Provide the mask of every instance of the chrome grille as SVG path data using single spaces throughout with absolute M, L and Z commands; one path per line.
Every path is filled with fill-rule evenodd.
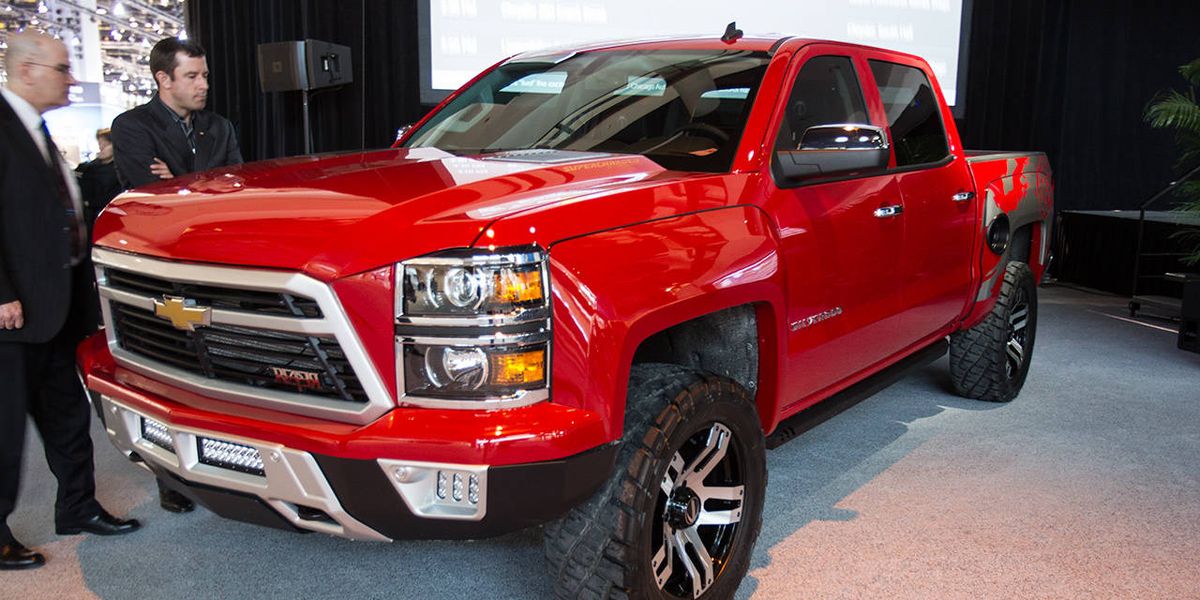
M 140 295 L 153 297 L 172 296 L 186 297 L 201 306 L 271 315 L 305 318 L 319 318 L 323 316 L 317 302 L 312 299 L 285 293 L 250 290 L 172 281 L 142 274 L 109 268 L 106 273 L 108 287 Z
M 367 394 L 335 337 L 297 334 L 223 324 L 214 324 L 189 331 L 177 329 L 151 312 L 136 306 L 111 301 L 110 309 L 116 341 L 122 349 L 204 377 L 252 386 L 357 403 L 367 403 Z

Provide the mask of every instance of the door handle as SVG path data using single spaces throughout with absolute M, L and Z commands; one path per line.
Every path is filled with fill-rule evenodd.
M 876 209 L 873 214 L 877 218 L 889 218 L 897 216 L 903 213 L 903 205 L 888 205 L 886 206 L 882 206 Z
M 965 202 L 970 200 L 975 197 L 975 193 L 968 191 L 956 193 L 952 197 L 953 202 Z

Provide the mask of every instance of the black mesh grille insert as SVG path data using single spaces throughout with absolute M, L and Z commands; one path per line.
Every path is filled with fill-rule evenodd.
M 199 284 L 176 282 L 140 274 L 108 268 L 106 272 L 109 287 L 144 296 L 159 298 L 165 295 L 185 297 L 196 302 L 200 306 L 270 315 L 309 318 L 321 318 L 322 314 L 316 300 L 284 293 L 249 290 Z
M 304 394 L 357 403 L 367 403 L 367 395 L 335 338 L 308 336 L 221 324 L 200 327 L 193 331 L 180 330 L 146 310 L 117 302 L 110 302 L 114 330 L 119 346 L 125 350 L 204 377 L 257 387 Z

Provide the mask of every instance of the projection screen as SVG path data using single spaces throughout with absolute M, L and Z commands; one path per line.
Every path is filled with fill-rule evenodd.
M 965 24 L 969 23 L 970 0 L 802 0 L 788 3 L 775 0 L 685 0 L 420 0 L 419 5 L 422 80 L 421 101 L 433 105 L 481 71 L 504 58 L 521 52 L 599 41 L 675 35 L 720 35 L 732 20 L 749 36 L 781 37 L 787 35 L 851 42 L 888 48 L 922 56 L 931 64 L 949 104 L 956 105 L 964 80 L 959 65 L 965 65 Z

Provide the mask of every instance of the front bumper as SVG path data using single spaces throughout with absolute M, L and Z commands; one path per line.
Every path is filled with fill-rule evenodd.
M 516 409 L 484 412 L 397 408 L 377 422 L 359 427 L 249 410 L 192 397 L 180 389 L 171 393 L 154 382 L 106 363 L 107 349 L 102 343 L 85 341 L 79 352 L 81 373 L 113 445 L 147 468 L 167 485 L 220 515 L 237 520 L 298 531 L 314 531 L 359 540 L 479 538 L 498 535 L 554 519 L 587 498 L 611 473 L 617 446 L 599 439 L 599 421 L 588 412 L 545 404 Z M 255 457 L 253 470 L 215 461 L 201 450 L 204 439 Z

